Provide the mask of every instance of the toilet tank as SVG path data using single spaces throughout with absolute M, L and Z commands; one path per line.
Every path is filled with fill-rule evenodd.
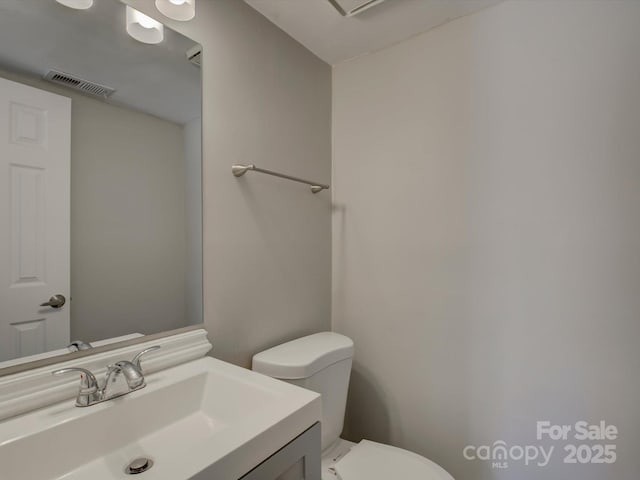
M 259 353 L 253 357 L 252 366 L 253 370 L 316 392 L 322 395 L 322 450 L 324 450 L 337 440 L 342 432 L 351 367 L 354 349 L 352 340 L 346 336 L 331 332 L 322 332 L 285 343 Z

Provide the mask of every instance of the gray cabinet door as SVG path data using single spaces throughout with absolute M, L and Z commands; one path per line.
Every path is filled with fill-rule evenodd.
M 266 460 L 241 478 L 241 480 L 321 480 L 321 435 L 320 424 L 317 423 L 279 450 Z

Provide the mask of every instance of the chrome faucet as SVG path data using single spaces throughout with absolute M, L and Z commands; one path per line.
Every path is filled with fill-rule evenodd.
M 70 352 L 73 352 L 87 350 L 93 348 L 93 346 L 89 343 L 79 340 L 70 343 L 67 347 Z
M 76 406 L 83 407 L 94 405 L 132 392 L 140 389 L 146 386 L 144 375 L 141 365 L 141 357 L 150 352 L 158 349 L 161 347 L 156 345 L 148 348 L 140 352 L 134 357 L 132 361 L 120 361 L 108 366 L 105 380 L 103 384 L 98 381 L 93 373 L 86 369 L 75 367 L 65 368 L 53 371 L 52 375 L 60 375 L 68 373 L 77 372 L 81 372 L 80 386 L 76 400 Z M 124 382 L 118 381 L 122 378 Z

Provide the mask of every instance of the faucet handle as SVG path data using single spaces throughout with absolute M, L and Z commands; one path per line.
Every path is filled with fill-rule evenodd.
M 90 405 L 93 397 L 99 394 L 99 385 L 94 375 L 88 370 L 76 367 L 70 367 L 56 370 L 52 372 L 52 375 L 60 375 L 68 373 L 80 372 L 81 374 L 80 388 L 76 400 L 76 405 L 82 407 Z
M 68 373 L 79 372 L 81 373 L 81 393 L 95 393 L 98 389 L 98 383 L 93 373 L 88 370 L 82 368 L 76 367 L 65 368 L 56 370 L 52 372 L 52 375 L 60 375 Z
M 141 357 L 145 355 L 150 352 L 157 350 L 161 348 L 161 346 L 157 345 L 149 347 L 143 350 L 137 354 L 135 356 L 132 360 L 131 363 L 135 365 L 141 373 L 143 373 L 140 361 L 141 361 Z

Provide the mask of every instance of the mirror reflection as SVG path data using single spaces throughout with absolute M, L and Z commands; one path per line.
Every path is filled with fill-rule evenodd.
M 101 0 L 85 10 L 71 9 L 53 0 L 3 0 L 0 4 L 0 243 L 0 367 L 128 338 L 170 330 L 202 322 L 201 161 L 201 48 L 197 43 L 161 25 L 151 43 L 126 33 L 131 14 L 118 0 Z

